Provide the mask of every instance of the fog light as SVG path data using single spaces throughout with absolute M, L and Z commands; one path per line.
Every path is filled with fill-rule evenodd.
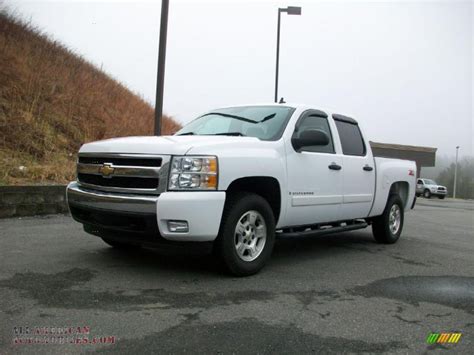
M 172 220 L 168 221 L 168 228 L 170 232 L 172 232 L 185 233 L 189 231 L 188 223 L 187 221 L 183 221 Z

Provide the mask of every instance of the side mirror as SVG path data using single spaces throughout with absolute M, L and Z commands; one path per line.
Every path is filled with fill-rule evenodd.
M 293 137 L 291 141 L 293 146 L 296 151 L 300 151 L 302 148 L 310 146 L 324 146 L 328 145 L 330 141 L 329 137 L 326 132 L 318 129 L 308 129 L 299 133 L 297 137 Z

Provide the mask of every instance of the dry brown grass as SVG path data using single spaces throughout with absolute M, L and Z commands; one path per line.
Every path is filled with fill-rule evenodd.
M 124 86 L 59 43 L 52 40 L 30 25 L 9 15 L 6 11 L 1 11 L 0 17 L 0 184 L 51 183 L 64 183 L 73 179 L 76 153 L 83 143 L 113 137 L 139 135 L 153 135 L 153 108 L 139 96 L 133 93 Z M 181 127 L 171 117 L 163 117 L 163 134 L 172 134 Z

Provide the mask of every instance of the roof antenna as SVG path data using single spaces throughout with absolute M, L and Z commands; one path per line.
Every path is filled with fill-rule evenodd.
M 286 103 L 286 102 L 283 97 L 281 97 L 279 103 L 279 104 L 283 104 Z

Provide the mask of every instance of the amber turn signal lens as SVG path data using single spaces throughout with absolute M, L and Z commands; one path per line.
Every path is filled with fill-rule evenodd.
M 207 187 L 210 188 L 217 188 L 217 176 L 215 175 L 209 175 L 207 178 Z
M 212 172 L 217 173 L 217 163 L 216 158 L 210 158 L 209 161 L 209 172 Z

